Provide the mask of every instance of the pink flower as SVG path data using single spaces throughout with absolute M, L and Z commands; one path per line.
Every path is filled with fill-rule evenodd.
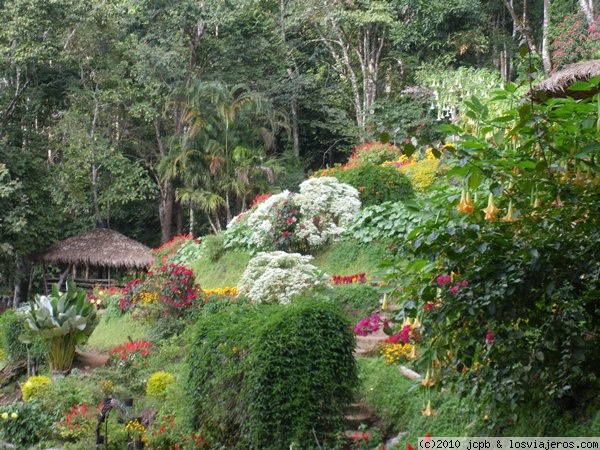
M 457 286 L 453 286 L 453 287 L 449 289 L 449 292 L 453 295 L 457 295 L 458 293 L 459 288 Z
M 486 335 L 485 341 L 486 339 L 486 343 L 489 347 L 493 342 L 494 338 L 494 332 L 490 330 L 489 330 Z
M 441 286 L 447 284 L 451 282 L 451 276 L 449 275 L 442 275 L 437 277 L 437 284 Z

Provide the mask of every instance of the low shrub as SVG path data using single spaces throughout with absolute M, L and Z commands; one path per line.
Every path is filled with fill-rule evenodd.
M 240 449 L 276 449 L 287 448 L 293 443 L 301 448 L 312 448 L 317 438 L 320 442 L 326 437 L 331 439 L 340 428 L 343 408 L 352 400 L 357 381 L 357 373 L 353 356 L 354 340 L 349 324 L 337 306 L 324 302 L 303 300 L 288 306 L 272 305 L 236 305 L 203 318 L 198 322 L 195 339 L 187 361 L 189 367 L 188 390 L 192 398 L 191 425 L 203 432 L 212 443 Z
M 48 436 L 52 421 L 51 416 L 41 408 L 40 404 L 35 400 L 28 402 L 16 402 L 0 407 L 0 439 L 7 441 L 19 448 L 27 448 L 40 442 Z
M 367 164 L 373 164 L 377 165 L 387 161 L 393 160 L 399 157 L 402 153 L 401 149 L 389 143 L 384 143 L 376 141 L 373 141 L 355 146 L 355 150 L 350 156 L 346 165 L 348 167 L 358 167 Z
M 440 160 L 436 159 L 422 159 L 424 160 L 417 161 L 407 165 L 400 166 L 397 170 L 409 179 L 414 190 L 421 192 L 425 191 L 433 185 L 440 174 Z
M 249 262 L 247 267 L 238 284 L 238 291 L 240 295 L 247 296 L 249 300 L 255 303 L 289 303 L 295 298 L 318 286 L 325 286 L 328 277 L 320 272 L 316 267 L 308 262 L 313 258 L 295 253 L 290 254 L 279 251 L 269 253 L 261 252 Z
M 207 235 L 203 237 L 200 246 L 200 256 L 205 258 L 212 262 L 218 261 L 222 256 L 225 251 L 225 237 L 223 233 L 216 235 Z
M 394 165 L 384 166 L 370 164 L 366 164 L 351 169 L 336 171 L 333 176 L 337 178 L 340 182 L 349 184 L 358 190 L 360 194 L 360 199 L 363 206 L 377 205 L 386 201 L 397 201 L 410 199 L 414 197 L 413 187 L 409 178 L 401 172 Z
M 375 205 L 362 209 L 357 216 L 352 224 L 348 229 L 347 234 L 355 240 L 363 244 L 369 244 L 375 241 L 391 243 L 401 242 L 410 231 L 419 224 L 421 217 L 418 205 L 412 202 L 385 202 L 379 205 Z
M 175 382 L 174 376 L 170 373 L 162 371 L 160 371 L 152 374 L 148 380 L 147 385 L 146 393 L 148 397 L 160 400 L 165 398 L 167 389 L 171 384 Z
M 52 383 L 52 381 L 49 377 L 45 376 L 30 376 L 26 381 L 21 387 L 22 397 L 24 401 L 29 401 L 36 398 L 42 396 L 45 391 L 47 391 Z
M 32 337 L 32 342 L 28 344 L 23 343 L 18 337 L 24 333 L 25 319 L 14 310 L 7 310 L 0 315 L 0 345 L 7 360 L 12 361 L 18 361 L 27 359 L 29 350 L 29 359 L 33 362 L 39 361 L 40 362 L 44 360 L 46 355 L 46 348 L 44 340 L 39 337 Z

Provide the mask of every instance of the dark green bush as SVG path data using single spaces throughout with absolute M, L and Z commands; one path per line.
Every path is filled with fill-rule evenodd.
M 287 448 L 293 443 L 299 448 L 316 447 L 315 439 L 331 438 L 340 428 L 343 408 L 351 401 L 357 382 L 357 372 L 353 355 L 354 337 L 339 308 L 333 304 L 308 300 L 301 300 L 291 305 L 233 305 L 229 308 L 203 316 L 198 322 L 194 344 L 187 361 L 189 367 L 188 390 L 191 396 L 191 418 L 193 427 L 201 430 L 214 446 L 218 444 L 234 448 L 255 449 L 276 449 Z
M 46 348 L 42 339 L 38 337 L 34 338 L 32 343 L 28 345 L 19 340 L 19 336 L 25 332 L 25 320 L 14 310 L 6 310 L 0 317 L 0 343 L 7 359 L 15 361 L 27 359 L 27 350 L 29 345 L 30 355 L 32 362 L 43 360 L 46 354 Z
M 222 256 L 225 251 L 225 239 L 223 234 L 216 235 L 207 235 L 202 237 L 201 246 L 201 255 L 206 258 L 212 262 L 218 261 Z
M 360 193 L 360 198 L 363 206 L 376 205 L 386 201 L 397 201 L 410 199 L 414 197 L 414 193 L 412 185 L 408 177 L 397 170 L 396 166 L 382 166 L 371 164 L 366 164 L 358 167 L 337 171 L 331 174 L 341 182 L 349 184 L 356 188 Z

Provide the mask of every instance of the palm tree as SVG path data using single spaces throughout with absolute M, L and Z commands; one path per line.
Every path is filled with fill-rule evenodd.
M 232 207 L 236 200 L 240 201 L 242 210 L 245 208 L 248 194 L 251 189 L 251 184 L 262 177 L 272 184 L 278 168 L 274 158 L 267 158 L 265 150 L 274 148 L 275 135 L 285 124 L 285 118 L 268 106 L 269 102 L 260 94 L 252 91 L 242 84 L 230 87 L 224 82 L 198 82 L 191 89 L 186 117 L 187 127 L 183 141 L 184 145 L 202 149 L 205 165 L 211 178 L 209 191 L 222 197 L 224 202 L 217 202 L 216 197 L 212 197 L 210 213 L 224 206 L 227 223 L 232 219 Z M 214 223 L 213 229 L 219 227 Z

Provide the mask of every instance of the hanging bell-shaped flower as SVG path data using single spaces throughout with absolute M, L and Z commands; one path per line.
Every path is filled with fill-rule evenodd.
M 507 214 L 501 219 L 505 222 L 515 222 L 516 220 L 515 216 L 514 215 L 514 208 L 512 200 L 511 201 L 510 199 Z
M 430 371 L 428 370 L 427 370 L 425 378 L 421 381 L 421 385 L 428 388 L 433 386 L 435 385 L 435 381 L 433 377 L 430 375 Z
M 470 200 L 468 192 L 467 193 L 464 189 L 461 194 L 461 198 L 459 203 L 457 206 L 458 211 L 465 213 L 472 213 L 474 210 L 473 202 Z
M 422 415 L 428 417 L 435 415 L 436 415 L 431 406 L 431 401 L 429 400 L 425 409 L 426 410 L 422 410 Z
M 495 206 L 494 201 L 493 193 L 490 193 L 488 198 L 488 202 L 487 207 L 482 210 L 485 214 L 485 220 L 495 220 L 497 215 L 499 211 L 499 209 Z

